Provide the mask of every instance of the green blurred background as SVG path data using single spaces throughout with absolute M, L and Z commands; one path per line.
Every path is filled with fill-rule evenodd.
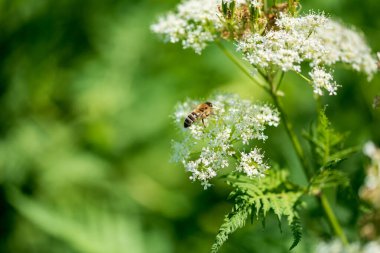
M 163 252 L 208 252 L 225 214 L 230 210 L 231 204 L 225 200 L 229 189 L 222 183 L 214 182 L 215 186 L 205 192 L 198 183 L 191 183 L 181 167 L 170 163 L 170 140 L 176 137 L 169 117 L 176 103 L 187 98 L 204 98 L 213 91 L 235 92 L 246 98 L 264 101 L 271 101 L 259 90 L 214 46 L 210 46 L 199 56 L 176 45 L 162 43 L 148 28 L 161 14 L 174 8 L 178 1 L 129 1 L 111 0 L 107 1 L 71 0 L 50 1 L 0 0 L 0 252 L 76 253 Z M 370 138 L 380 144 L 380 109 L 373 110 L 372 98 L 380 92 L 380 79 L 378 75 L 371 83 L 367 83 L 364 77 L 341 67 L 334 71 L 341 86 L 337 96 L 322 98 L 328 103 L 327 114 L 338 130 L 351 132 L 348 143 L 363 143 Z M 380 51 L 380 2 L 376 0 L 357 1 L 351 0 L 325 0 L 303 3 L 303 9 L 325 10 L 330 15 L 362 29 L 374 51 Z M 291 239 L 290 232 L 285 224 L 283 233 L 279 233 L 276 219 L 268 219 L 265 229 L 257 222 L 233 235 L 220 252 L 278 252 L 287 252 Z M 286 108 L 299 131 L 307 127 L 315 115 L 311 88 L 292 74 L 285 77 Z M 283 128 L 269 130 L 271 138 L 262 145 L 268 155 L 293 171 L 294 180 L 302 180 L 302 175 L 297 174 L 298 163 L 291 152 Z M 329 237 L 329 230 L 322 218 L 321 211 L 310 202 L 311 208 L 307 216 L 314 216 L 315 220 L 305 220 L 305 238 L 295 252 L 307 252 L 319 238 Z M 356 239 L 355 225 L 358 213 L 343 200 L 335 207 L 351 239 Z M 362 163 L 363 157 L 359 154 L 342 166 L 351 174 L 355 191 L 362 182 L 364 175 Z

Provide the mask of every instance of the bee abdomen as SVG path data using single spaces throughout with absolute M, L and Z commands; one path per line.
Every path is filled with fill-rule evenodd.
M 193 112 L 189 114 L 186 118 L 184 122 L 184 126 L 185 128 L 189 127 L 197 120 L 198 116 L 195 112 Z

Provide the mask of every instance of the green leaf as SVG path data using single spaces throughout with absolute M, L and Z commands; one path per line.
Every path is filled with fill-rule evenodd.
M 302 237 L 302 228 L 300 220 L 298 217 L 295 217 L 295 218 L 291 224 L 290 225 L 291 231 L 292 229 L 293 237 L 293 242 L 289 249 L 290 250 L 297 246 L 300 241 Z
M 242 175 L 231 174 L 227 177 L 228 183 L 234 188 L 229 197 L 234 200 L 237 207 L 226 217 L 223 224 L 220 229 L 215 242 L 212 248 L 212 252 L 217 252 L 224 242 L 228 239 L 228 235 L 245 225 L 245 221 L 250 215 L 251 221 L 254 214 L 258 218 L 264 219 L 271 210 L 277 216 L 280 223 L 282 217 L 286 217 L 289 225 L 296 227 L 293 230 L 294 240 L 292 247 L 295 247 L 301 238 L 301 231 L 299 221 L 296 221 L 298 218 L 297 208 L 300 204 L 300 197 L 306 192 L 287 180 L 288 171 L 271 169 L 264 178 L 257 178 L 253 179 Z
M 346 159 L 359 149 L 356 147 L 344 148 L 344 141 L 347 135 L 346 133 L 344 134 L 338 132 L 332 128 L 330 123 L 326 115 L 324 109 L 319 113 L 317 122 L 311 126 L 309 131 L 302 134 L 308 141 L 311 147 L 312 153 L 316 162 L 319 167 L 323 169 L 330 168 L 336 168 L 340 162 Z
M 244 227 L 246 221 L 250 212 L 250 208 L 251 207 L 242 205 L 243 206 L 238 206 L 237 208 L 227 215 L 226 215 L 223 223 L 219 230 L 218 234 L 217 234 L 215 243 L 213 244 L 211 249 L 211 253 L 216 253 L 224 243 L 228 239 L 229 235 L 238 229 Z
M 336 170 L 327 169 L 323 170 L 322 170 L 310 180 L 309 188 L 309 192 L 313 193 L 315 192 L 319 193 L 323 188 L 328 188 L 340 186 L 348 187 L 350 184 L 350 182 L 348 177 L 344 172 Z

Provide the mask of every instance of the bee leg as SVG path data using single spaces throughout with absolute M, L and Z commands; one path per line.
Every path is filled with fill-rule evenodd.
M 206 126 L 203 118 L 201 119 L 204 126 L 205 128 Z

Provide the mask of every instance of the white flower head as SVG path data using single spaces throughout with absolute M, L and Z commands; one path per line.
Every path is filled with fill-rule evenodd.
M 159 18 L 158 22 L 151 26 L 152 31 L 163 36 L 164 40 L 172 43 L 181 42 L 184 48 L 192 48 L 196 53 L 200 54 L 202 50 L 206 47 L 209 42 L 213 41 L 216 37 L 214 30 L 216 30 L 222 25 L 218 15 L 218 0 L 190 0 L 181 2 L 177 7 L 176 13 L 169 12 L 166 16 Z
M 334 80 L 333 79 L 333 75 L 329 72 L 327 71 L 323 68 L 317 66 L 317 67 L 312 68 L 311 72 L 309 74 L 311 78 L 313 87 L 314 87 L 314 93 L 315 93 L 319 95 L 323 95 L 323 90 L 327 90 L 329 93 L 329 95 L 336 95 L 336 92 L 338 88 L 338 86 Z
M 260 151 L 258 148 L 254 148 L 253 150 L 248 153 L 242 152 L 241 153 L 240 163 L 238 167 L 237 166 L 237 171 L 242 172 L 244 172 L 247 176 L 252 177 L 263 177 L 265 172 L 269 167 L 264 161 L 264 156 Z
M 184 128 L 183 123 L 188 114 L 192 112 L 200 102 L 198 101 L 187 101 L 178 105 L 174 114 L 174 122 L 180 131 L 181 140 L 177 141 L 173 141 L 173 156 L 172 161 L 183 164 L 187 172 L 191 173 L 190 178 L 193 181 L 201 181 L 204 188 L 210 187 L 209 180 L 215 177 L 221 169 L 233 167 L 238 171 L 243 173 L 251 177 L 259 177 L 264 175 L 264 171 L 270 167 L 264 162 L 264 157 L 258 148 L 253 147 L 251 151 L 249 146 L 252 140 L 265 140 L 268 138 L 263 131 L 269 126 L 278 126 L 280 120 L 278 111 L 267 105 L 257 105 L 248 100 L 243 100 L 239 96 L 223 94 L 224 95 L 215 95 L 208 99 L 213 105 L 214 113 L 206 118 L 204 126 L 200 120 L 195 121 L 189 128 Z M 238 150 L 243 146 L 247 153 Z
M 328 18 L 323 14 L 317 14 L 311 13 L 305 16 L 297 17 L 292 17 L 282 13 L 276 18 L 275 29 L 271 29 L 263 33 L 250 33 L 238 41 L 237 47 L 244 55 L 244 59 L 254 66 L 264 69 L 280 69 L 284 71 L 290 71 L 301 72 L 301 62 L 308 62 L 313 70 L 309 73 L 312 80 L 315 93 L 321 95 L 323 90 L 327 90 L 330 95 L 335 95 L 338 86 L 334 80 L 331 72 L 327 72 L 325 67 L 331 67 L 337 63 L 343 63 L 349 66 L 354 70 L 366 74 L 369 80 L 377 71 L 377 60 L 371 55 L 371 51 L 361 34 L 354 29 L 346 27 L 340 23 Z
M 170 12 L 164 16 L 160 17 L 156 23 L 151 26 L 151 30 L 155 33 L 161 35 L 166 42 L 175 43 L 180 42 L 184 48 L 192 48 L 196 53 L 200 54 L 207 44 L 214 41 L 216 39 L 225 38 L 225 32 L 230 32 L 231 26 L 226 21 L 222 10 L 222 6 L 229 6 L 229 8 L 239 8 L 244 9 L 249 6 L 259 10 L 263 6 L 262 1 L 258 0 L 183 0 L 177 7 L 174 12 Z M 240 33 L 239 29 L 245 30 L 244 26 L 239 27 L 236 23 L 234 26 L 235 32 Z M 242 21 L 237 21 L 238 23 Z

